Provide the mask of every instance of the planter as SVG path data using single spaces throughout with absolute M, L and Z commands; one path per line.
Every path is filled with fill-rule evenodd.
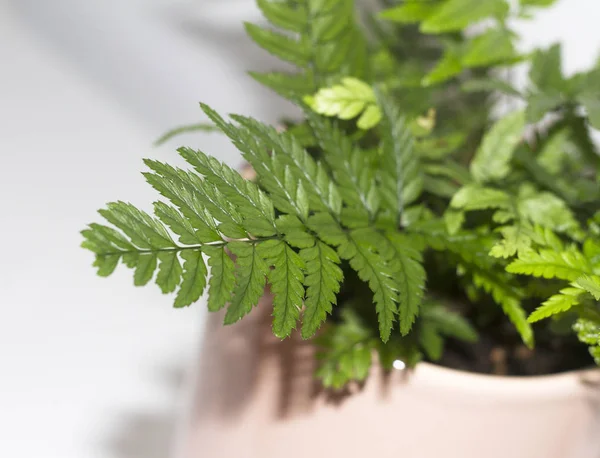
M 186 458 L 226 458 L 387 457 L 534 458 L 600 458 L 600 373 L 596 370 L 580 371 L 543 377 L 517 378 L 470 374 L 423 363 L 412 371 L 395 371 L 387 376 L 376 367 L 364 387 L 353 387 L 346 393 L 335 395 L 321 391 L 312 377 L 314 366 L 312 345 L 299 339 L 289 339 L 280 343 L 270 332 L 270 299 L 267 295 L 248 317 L 232 327 L 222 327 L 220 314 L 210 316 L 201 360 L 194 418 L 186 446 Z

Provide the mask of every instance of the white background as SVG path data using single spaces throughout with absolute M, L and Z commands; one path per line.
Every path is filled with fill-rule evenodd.
M 131 272 L 122 270 L 109 279 L 98 279 L 91 268 L 91 255 L 78 248 L 80 229 L 97 218 L 95 210 L 109 200 L 124 199 L 146 207 L 155 197 L 141 176 L 143 156 L 178 162 L 173 148 L 181 143 L 200 148 L 235 166 L 239 160 L 236 151 L 221 137 L 206 135 L 188 136 L 156 150 L 151 141 L 171 126 L 202 119 L 196 101 L 205 101 L 219 110 L 250 114 L 271 122 L 291 109 L 243 75 L 245 70 L 272 62 L 245 40 L 240 21 L 258 17 L 252 1 L 82 0 L 0 0 L 0 264 L 0 457 L 15 458 L 163 458 L 168 456 L 177 419 L 186 408 L 186 367 L 192 365 L 200 331 L 203 303 L 185 310 L 171 310 L 171 298 L 160 295 L 157 287 L 132 288 Z M 536 22 L 522 26 L 524 48 L 560 40 L 565 44 L 566 69 L 570 72 L 590 66 L 600 45 L 600 4 L 595 0 L 562 0 L 556 8 L 540 15 Z

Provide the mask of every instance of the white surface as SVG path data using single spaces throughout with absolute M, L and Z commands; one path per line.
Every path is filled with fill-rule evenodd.
M 2 250 L 0 261 L 0 362 L 0 456 L 13 458 L 166 457 L 175 401 L 180 394 L 176 374 L 188 365 L 195 351 L 203 303 L 185 310 L 172 311 L 170 297 L 161 296 L 156 286 L 134 289 L 130 270 L 121 269 L 110 279 L 98 279 L 91 267 L 92 255 L 79 248 L 79 232 L 87 223 L 98 219 L 95 210 L 109 200 L 123 199 L 147 206 L 157 197 L 141 178 L 142 157 L 176 160 L 172 147 L 155 150 L 151 141 L 172 125 L 201 119 L 197 101 L 204 100 L 223 110 L 237 110 L 273 120 L 275 114 L 265 115 L 271 107 L 262 105 L 267 94 L 243 76 L 243 68 L 250 66 L 251 52 L 236 62 L 230 46 L 243 35 L 235 17 L 236 27 L 228 30 L 214 13 L 211 24 L 220 31 L 219 41 L 202 40 L 201 36 L 182 33 L 179 22 L 196 20 L 200 24 L 211 17 L 189 17 L 198 6 L 178 7 L 172 11 L 159 4 L 114 2 L 110 8 L 99 2 L 0 2 L 0 186 Z M 239 159 L 227 141 L 217 136 L 195 136 L 188 139 L 233 164 Z
M 0 232 L 3 246 L 0 261 L 0 457 L 16 458 L 165 458 L 177 399 L 181 397 L 177 376 L 194 355 L 203 305 L 174 312 L 170 307 L 171 298 L 160 295 L 156 287 L 133 289 L 130 271 L 122 269 L 111 279 L 98 279 L 90 267 L 91 255 L 78 248 L 78 230 L 97 217 L 94 211 L 109 200 L 122 199 L 146 206 L 156 198 L 139 174 L 142 156 L 176 161 L 171 146 L 155 150 L 150 142 L 167 128 L 201 118 L 195 102 L 203 100 L 223 111 L 236 111 L 272 121 L 282 113 L 282 106 L 242 74 L 245 69 L 256 68 L 269 61 L 244 39 L 240 19 L 256 16 L 250 1 L 84 0 L 0 0 Z M 593 61 L 600 34 L 596 24 L 600 5 L 594 0 L 563 0 L 555 11 L 545 13 L 537 24 L 524 27 L 526 44 L 564 40 L 568 71 L 583 68 Z M 234 165 L 239 158 L 225 140 L 215 136 L 191 136 L 178 141 L 202 148 Z

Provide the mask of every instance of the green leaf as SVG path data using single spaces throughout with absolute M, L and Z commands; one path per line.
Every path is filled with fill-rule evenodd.
M 533 331 L 530 324 L 527 320 L 526 314 L 521 304 L 521 299 L 522 293 L 507 283 L 502 277 L 491 271 L 485 271 L 477 269 L 473 276 L 473 282 L 475 286 L 485 291 L 491 295 L 495 302 L 501 306 L 504 312 L 513 324 L 519 333 L 523 341 L 528 347 L 532 348 L 534 344 L 534 338 Z
M 119 201 L 107 204 L 107 208 L 98 212 L 108 221 L 126 234 L 137 247 L 142 248 L 165 248 L 174 247 L 175 245 L 165 228 L 156 220 L 146 213 L 127 203 Z
M 185 218 L 174 208 L 162 202 L 154 202 L 154 214 L 175 233 L 180 236 L 179 240 L 182 244 L 191 245 L 197 244 L 202 242 L 201 238 L 199 238 L 190 222 Z
M 423 176 L 419 156 L 414 147 L 414 139 L 408 125 L 395 104 L 388 98 L 381 94 L 378 100 L 383 112 L 381 152 L 381 181 L 380 190 L 383 201 L 387 203 L 396 221 L 399 221 L 404 208 L 417 200 L 423 189 Z
M 181 252 L 181 256 L 184 260 L 182 280 L 181 286 L 176 296 L 174 306 L 180 308 L 188 306 L 197 301 L 201 296 L 204 291 L 206 284 L 207 269 L 200 250 L 186 250 Z
M 466 81 L 462 84 L 461 89 L 466 92 L 491 92 L 496 91 L 508 95 L 518 97 L 523 97 L 520 91 L 515 88 L 509 83 L 503 80 L 491 78 L 474 78 Z
M 381 117 L 381 113 L 379 108 L 376 104 L 375 95 L 371 86 L 356 78 L 347 77 L 342 79 L 341 84 L 321 89 L 312 96 L 304 98 L 305 102 L 317 113 L 330 117 L 336 117 L 343 120 L 353 119 L 361 115 L 357 124 L 360 129 L 367 130 L 375 126 L 379 121 Z
M 403 335 L 407 335 L 411 329 L 419 312 L 423 297 L 425 287 L 426 273 L 422 263 L 422 256 L 420 252 L 414 248 L 415 244 L 413 239 L 397 233 L 388 233 L 387 236 L 394 251 L 394 255 L 392 263 L 399 288 L 399 313 L 400 331 Z
M 274 25 L 293 32 L 301 32 L 306 28 L 308 21 L 307 15 L 305 10 L 301 8 L 293 8 L 287 5 L 283 2 L 268 0 L 257 0 L 257 4 L 265 17 Z
M 445 3 L 422 23 L 420 28 L 423 33 L 436 34 L 461 30 L 470 24 L 492 16 L 503 16 L 508 10 L 508 5 L 502 0 L 447 0 Z
M 351 309 L 347 308 L 343 310 L 340 323 L 329 327 L 314 340 L 319 350 L 316 355 L 319 365 L 316 375 L 322 382 L 325 387 L 339 389 L 351 381 L 362 381 L 368 376 L 372 362 L 371 355 L 376 343 L 372 337 L 370 329 L 353 313 Z
M 556 0 L 520 0 L 521 5 L 524 7 L 547 7 L 552 5 L 556 3 Z
M 356 271 L 360 279 L 368 284 L 374 295 L 373 298 L 378 316 L 380 335 L 384 343 L 389 340 L 391 332 L 397 311 L 396 301 L 398 300 L 398 287 L 394 277 L 394 270 L 387 264 L 382 256 L 389 256 L 389 253 L 381 252 L 377 254 L 372 251 L 373 239 L 377 240 L 378 244 L 388 245 L 380 242 L 380 236 L 374 231 L 367 229 L 351 232 L 346 242 L 339 246 L 338 251 L 341 258 L 348 260 L 352 269 Z
M 182 270 L 177 253 L 178 252 L 173 251 L 169 252 L 158 252 L 158 258 L 160 262 L 159 269 L 156 279 L 156 283 L 161 289 L 164 294 L 174 292 L 181 281 Z
M 569 311 L 570 309 L 579 304 L 579 297 L 584 293 L 581 289 L 569 287 L 562 289 L 559 293 L 552 296 L 547 300 L 529 316 L 528 321 L 532 323 L 548 318 L 555 315 Z
M 257 236 L 270 236 L 276 234 L 274 206 L 271 200 L 256 184 L 244 179 L 239 173 L 214 158 L 208 157 L 204 153 L 187 148 L 179 148 L 179 152 L 185 160 L 189 163 L 202 175 L 206 177 L 212 186 L 206 185 L 202 187 L 205 199 L 204 203 L 217 218 L 227 220 L 235 223 L 240 220 L 235 216 L 239 212 L 249 221 L 265 221 L 262 230 L 253 232 Z M 219 124 L 220 128 L 225 129 L 227 135 L 235 136 L 229 124 Z M 206 110 L 220 122 L 225 122 L 206 106 Z
M 578 97 L 578 101 L 585 107 L 589 121 L 592 127 L 596 129 L 600 129 L 600 95 L 596 92 L 587 92 Z
M 514 151 L 521 141 L 522 136 L 525 125 L 525 115 L 523 111 L 518 111 L 503 118 L 495 124 L 485 136 L 471 163 L 471 171 L 475 179 L 479 182 L 485 182 L 499 180 L 507 176 L 510 170 L 510 164 Z
M 463 62 L 462 64 L 463 53 L 462 49 L 455 47 L 451 47 L 446 49 L 442 57 L 435 66 L 422 80 L 422 85 L 427 86 L 432 86 L 446 81 L 459 74 L 463 71 Z
M 254 72 L 249 72 L 250 76 L 259 83 L 271 89 L 283 97 L 290 99 L 302 99 L 302 97 L 313 92 L 315 84 L 312 78 L 309 74 L 297 74 L 277 72 L 262 73 Z
M 108 277 L 113 273 L 117 266 L 121 258 L 121 254 L 110 254 L 106 255 L 97 255 L 95 259 L 94 266 L 98 268 L 97 274 L 102 277 Z
M 512 210 L 512 203 L 510 195 L 503 191 L 496 189 L 486 187 L 476 184 L 463 186 L 453 197 L 450 206 L 454 209 L 459 209 L 467 211 L 483 210 L 496 208 L 508 210 Z
M 444 341 L 442 336 L 434 326 L 423 325 L 420 330 L 418 336 L 420 346 L 422 347 L 426 355 L 433 361 L 438 361 L 442 357 Z
M 433 1 L 410 1 L 385 10 L 379 13 L 380 18 L 403 24 L 417 23 L 425 20 L 434 13 L 439 6 L 439 4 Z
M 214 312 L 220 310 L 228 303 L 232 296 L 235 284 L 235 264 L 227 252 L 224 246 L 206 246 L 201 249 L 208 257 L 208 264 L 211 269 L 211 276 L 209 282 L 208 307 L 209 311 Z
M 600 301 L 600 277 L 596 275 L 585 275 L 580 277 L 575 281 L 575 285 L 581 288 L 589 293 L 598 301 Z
M 205 243 L 223 240 L 218 232 L 214 218 L 206 209 L 204 205 L 205 201 L 202 190 L 202 182 L 198 177 L 189 172 L 155 161 L 146 159 L 145 164 L 156 173 L 143 173 L 149 184 L 178 207 L 181 212 L 196 230 L 195 232 L 198 239 Z
M 156 269 L 157 265 L 157 253 L 149 253 L 147 254 L 140 254 L 137 263 L 135 270 L 134 277 L 134 286 L 143 286 L 147 284 L 152 278 Z
M 251 38 L 255 42 L 261 47 L 271 54 L 284 60 L 301 67 L 308 65 L 310 56 L 310 48 L 307 43 L 300 41 L 295 41 L 286 35 L 262 28 L 254 24 L 249 23 L 245 23 L 246 32 Z
M 533 57 L 529 77 L 531 81 L 537 90 L 543 93 L 550 93 L 561 92 L 566 89 L 566 83 L 562 71 L 562 54 L 560 44 L 556 44 L 545 50 L 538 50 Z
M 259 253 L 273 269 L 268 274 L 268 279 L 274 296 L 273 303 L 274 307 L 273 314 L 274 318 L 273 333 L 281 339 L 288 337 L 295 327 L 299 317 L 304 297 L 304 262 L 298 254 L 284 242 L 276 240 L 269 240 L 258 245 Z
M 249 313 L 253 307 L 257 305 L 264 292 L 266 281 L 266 277 L 269 271 L 269 267 L 259 254 L 255 243 L 250 244 L 242 242 L 232 242 L 227 245 L 231 251 L 236 257 L 236 284 L 233 296 L 225 317 L 225 324 L 233 324 Z
M 313 336 L 327 317 L 332 311 L 332 306 L 336 304 L 341 282 L 343 278 L 343 273 L 339 266 L 340 261 L 335 251 L 325 244 L 319 241 L 314 246 L 300 250 L 300 256 L 306 265 L 306 275 L 304 281 L 306 288 L 305 310 L 303 315 L 302 332 L 302 337 L 307 339 Z
M 357 128 L 364 130 L 368 130 L 376 126 L 381 120 L 382 115 L 380 110 L 378 106 L 374 105 L 369 105 L 365 110 L 360 117 L 357 122 Z
M 532 250 L 524 252 L 517 259 L 507 266 L 507 272 L 517 274 L 531 275 L 537 277 L 562 279 L 563 280 L 574 281 L 583 275 L 591 274 L 591 268 L 586 258 L 578 251 L 572 249 L 561 252 L 557 252 L 553 250 L 540 250 L 539 253 Z
M 490 29 L 471 40 L 468 44 L 462 59 L 462 64 L 466 67 L 480 67 L 513 60 L 518 56 L 514 46 L 511 34 L 506 29 Z
M 422 314 L 424 320 L 434 326 L 443 336 L 452 337 L 467 342 L 473 343 L 478 340 L 478 336 L 477 332 L 469 322 L 458 313 L 453 312 L 442 306 L 429 306 L 423 307 Z

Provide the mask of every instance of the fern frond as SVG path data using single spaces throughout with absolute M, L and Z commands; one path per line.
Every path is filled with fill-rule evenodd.
M 499 180 L 507 176 L 510 171 L 510 161 L 515 150 L 521 141 L 522 136 L 525 125 L 525 115 L 523 111 L 519 111 L 515 113 L 507 116 L 498 121 L 485 136 L 471 163 L 471 171 L 476 181 L 482 183 Z
M 99 213 L 109 222 L 122 231 L 128 236 L 132 244 L 142 249 L 150 249 L 171 248 L 176 246 L 165 227 L 158 221 L 146 213 L 125 202 L 118 201 L 113 203 L 108 203 L 106 209 L 99 210 Z
M 359 117 L 357 123 L 358 128 L 364 130 L 368 130 L 376 126 L 381 119 L 381 111 L 376 102 L 375 94 L 371 86 L 358 79 L 350 77 L 346 77 L 341 79 L 341 83 L 330 87 L 322 88 L 312 96 L 306 96 L 304 100 L 315 112 L 328 117 L 336 117 L 342 120 L 349 120 Z
M 206 277 L 208 273 L 202 254 L 201 250 L 187 250 L 181 252 L 181 256 L 184 260 L 183 271 L 183 280 L 175 300 L 174 306 L 178 308 L 188 306 L 197 301 L 203 293 L 206 285 Z
M 306 266 L 306 274 L 304 282 L 306 289 L 305 310 L 303 314 L 302 337 L 306 339 L 312 337 L 332 311 L 332 306 L 337 303 L 337 297 L 343 277 L 343 273 L 339 266 L 340 260 L 336 252 L 327 245 L 319 241 L 314 246 L 302 249 L 299 254 Z
M 590 353 L 597 365 L 600 365 L 600 324 L 589 319 L 582 319 L 577 320 L 573 326 L 573 329 L 577 334 L 580 341 L 590 346 Z
M 304 297 L 304 263 L 301 257 L 283 241 L 277 240 L 270 240 L 258 244 L 259 253 L 272 268 L 267 275 L 274 296 L 273 303 L 274 308 L 273 313 L 274 318 L 273 327 L 273 334 L 282 339 L 288 337 L 295 327 L 298 320 Z
M 209 281 L 208 307 L 209 311 L 217 311 L 223 308 L 228 303 L 232 296 L 235 284 L 235 264 L 226 250 L 224 246 L 205 246 L 201 249 L 208 257 L 208 264 L 211 269 L 211 277 Z
M 390 246 L 394 252 L 393 258 L 390 262 L 394 269 L 398 284 L 399 292 L 399 312 L 400 332 L 404 335 L 408 334 L 412 327 L 419 312 L 423 297 L 425 287 L 426 273 L 422 263 L 422 256 L 420 252 L 414 248 L 415 242 L 411 237 L 402 235 L 398 233 L 387 233 L 386 236 L 390 242 Z
M 577 280 L 580 276 L 592 273 L 588 261 L 579 251 L 572 249 L 561 252 L 557 252 L 553 250 L 544 249 L 538 252 L 531 250 L 523 253 L 506 268 L 507 272 L 516 274 L 531 275 L 537 277 L 550 278 L 554 278 L 571 281 Z
M 501 306 L 504 312 L 513 324 L 519 333 L 523 341 L 528 347 L 532 348 L 534 344 L 534 338 L 533 331 L 524 310 L 521 305 L 522 293 L 514 287 L 508 284 L 500 277 L 492 272 L 480 270 L 476 270 L 473 274 L 473 282 L 475 286 L 485 291 L 491 295 L 495 302 Z
M 225 324 L 232 324 L 238 321 L 250 312 L 252 308 L 258 304 L 259 300 L 263 294 L 266 283 L 266 278 L 269 271 L 269 267 L 259 253 L 256 243 L 232 242 L 227 246 L 236 257 L 236 284 L 231 301 L 227 309 L 225 320 Z
M 412 203 L 420 196 L 423 186 L 423 177 L 418 154 L 415 149 L 413 136 L 406 122 L 395 105 L 381 94 L 378 98 L 383 113 L 382 128 L 381 167 L 381 192 L 383 199 L 388 205 L 395 220 L 399 221 L 404 208 Z
M 372 361 L 371 355 L 375 345 L 375 340 L 370 331 L 350 309 L 346 308 L 343 313 L 341 323 L 330 327 L 315 340 L 318 347 L 317 358 L 319 362 L 319 367 L 315 375 L 320 379 L 325 387 L 337 389 L 341 388 L 351 380 L 362 381 L 368 376 Z
M 596 275 L 584 275 L 578 278 L 575 282 L 576 286 L 584 290 L 590 294 L 598 301 L 600 301 L 600 276 Z
M 183 271 L 179 260 L 177 252 L 158 252 L 158 260 L 160 261 L 158 273 L 156 279 L 156 283 L 161 289 L 164 295 L 165 294 L 174 292 L 180 283 Z
M 369 204 L 369 195 L 375 187 L 375 173 L 373 169 L 372 160 L 367 153 L 359 148 L 332 122 L 307 110 L 306 113 L 311 127 L 324 153 L 324 159 L 327 163 L 347 205 L 362 213 L 369 219 L 373 214 L 374 210 Z
M 261 0 L 259 5 L 265 16 L 272 24 L 293 33 L 283 34 L 247 23 L 247 30 L 251 38 L 266 51 L 295 65 L 299 70 L 297 74 L 267 73 L 251 73 L 255 79 L 288 98 L 298 100 L 303 96 L 314 92 L 320 87 L 331 83 L 340 76 L 364 77 L 367 61 L 367 48 L 365 40 L 355 23 L 353 0 L 332 0 L 325 2 L 315 2 L 311 0 L 299 0 L 290 5 L 272 0 Z
M 380 334 L 383 342 L 388 342 L 397 311 L 398 291 L 398 286 L 394 276 L 394 271 L 386 261 L 389 260 L 390 253 L 383 250 L 378 252 L 374 249 L 374 245 L 387 246 L 381 235 L 371 229 L 351 231 L 345 242 L 338 247 L 338 252 L 341 258 L 348 260 L 353 270 L 357 272 L 361 280 L 367 283 L 374 294 L 373 298 L 378 316 Z
M 559 293 L 552 296 L 548 299 L 529 316 L 528 321 L 532 323 L 548 318 L 555 315 L 569 311 L 570 309 L 579 304 L 581 295 L 584 294 L 584 290 L 577 288 L 569 287 L 561 290 Z

